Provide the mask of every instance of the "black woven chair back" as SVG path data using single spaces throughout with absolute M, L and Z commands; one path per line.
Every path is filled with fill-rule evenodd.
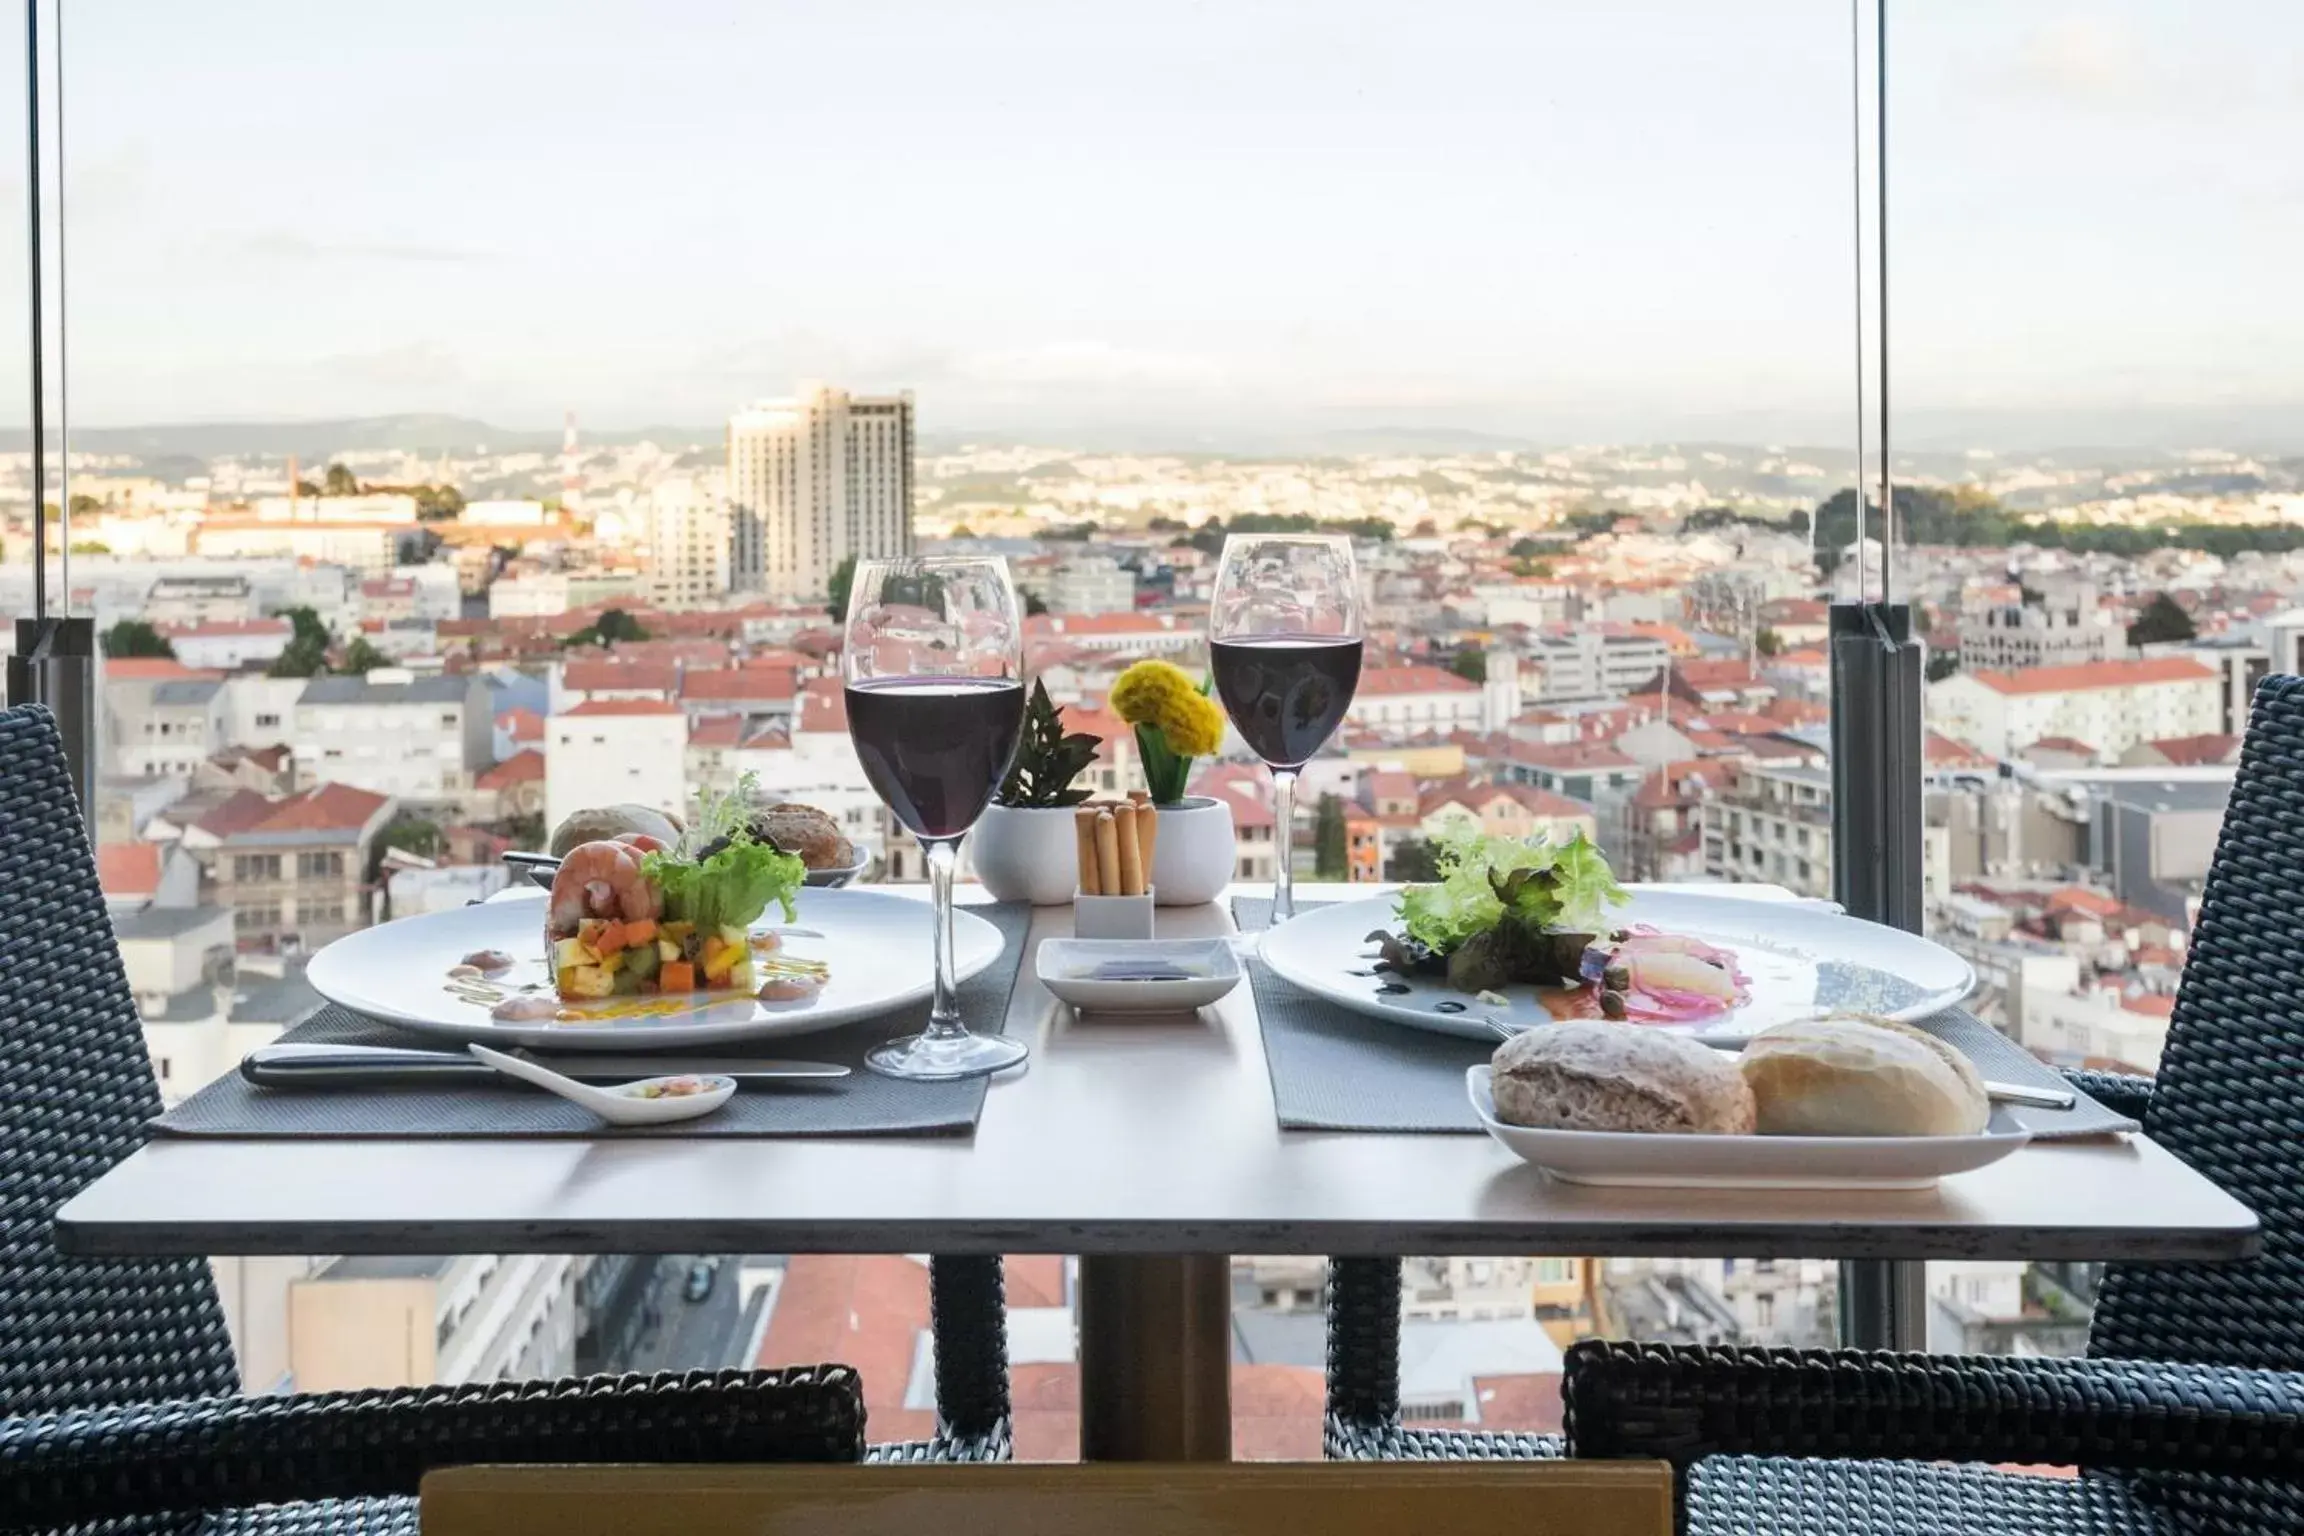
M 238 1377 L 210 1271 L 200 1259 L 90 1260 L 59 1255 L 50 1228 L 57 1207 L 141 1144 L 143 1123 L 161 1109 L 136 1004 L 126 979 L 58 733 L 48 710 L 29 706 L 0 712 L 0 1416 L 234 1391 Z
M 2260 1257 L 2233 1264 L 2110 1267 L 2095 1309 L 2089 1349 L 2100 1355 L 2304 1371 L 2304 677 L 2267 677 L 2257 690 L 2241 762 L 2211 868 L 2145 1127 L 2152 1137 L 2258 1214 L 2263 1228 Z

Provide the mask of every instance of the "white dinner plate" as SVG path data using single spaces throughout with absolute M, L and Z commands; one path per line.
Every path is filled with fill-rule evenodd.
M 516 1024 L 495 1023 L 486 1004 L 467 1001 L 452 992 L 446 972 L 475 950 L 496 949 L 516 957 L 516 966 L 492 983 L 500 992 L 532 987 L 552 993 L 543 937 L 544 893 L 407 918 L 354 932 L 322 949 L 312 959 L 306 977 L 321 995 L 347 1008 L 422 1033 L 505 1049 L 517 1046 L 547 1051 L 668 1049 L 808 1033 L 887 1013 L 929 997 L 932 991 L 931 904 L 866 889 L 805 889 L 796 896 L 797 921 L 787 926 L 773 906 L 753 932 L 776 931 L 790 955 L 827 962 L 830 978 L 812 1001 L 764 1004 L 744 993 L 699 994 L 696 1002 L 666 1013 L 619 1017 L 619 1006 L 674 1001 L 661 998 L 567 1005 L 579 1018 Z M 955 910 L 955 973 L 963 981 L 990 965 L 1004 949 L 1000 930 L 963 907 Z
M 1229 941 L 1221 938 L 1186 940 L 1107 941 L 1052 936 L 1041 943 L 1036 958 L 1038 974 L 1051 993 L 1087 1013 L 1186 1013 L 1223 997 L 1239 983 L 1242 973 Z
M 1522 1159 L 1567 1182 L 1592 1185 L 1772 1189 L 1927 1188 L 1943 1176 L 1981 1168 L 2012 1154 L 2029 1140 L 2029 1133 L 2004 1111 L 1996 1109 L 1984 1133 L 1965 1136 L 1846 1137 L 1624 1133 L 1539 1129 L 1504 1124 L 1496 1119 L 1487 1065 L 1467 1070 L 1467 1089 L 1474 1108 L 1488 1134 Z
M 1733 950 L 1749 982 L 1749 1002 L 1692 1028 L 1743 1035 L 1785 1020 L 1842 1008 L 1910 1022 L 1959 1003 L 1975 986 L 1973 967 L 1954 952 L 1920 936 L 1802 903 L 1633 887 L 1627 904 L 1610 912 L 1612 926 L 1643 924 Z M 1531 985 L 1508 986 L 1503 1005 L 1484 1004 L 1435 977 L 1399 977 L 1375 970 L 1376 947 L 1366 936 L 1373 930 L 1399 931 L 1390 895 L 1307 911 L 1260 936 L 1259 955 L 1283 980 L 1348 1009 L 1413 1027 L 1492 1041 L 1496 1032 L 1481 1020 L 1491 1016 L 1518 1026 L 1554 1020 Z

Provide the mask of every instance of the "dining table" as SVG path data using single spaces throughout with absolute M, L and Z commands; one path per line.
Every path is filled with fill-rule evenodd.
M 1809 1256 L 1854 1259 L 2230 1261 L 2251 1254 L 2259 1238 L 2255 1214 L 2141 1133 L 2029 1144 L 2005 1159 L 1918 1190 L 1596 1187 L 1556 1181 L 1482 1134 L 1368 1134 L 1283 1129 L 1277 1121 L 1253 987 L 1245 984 L 1195 1013 L 1167 1016 L 1080 1015 L 1046 990 L 1028 952 L 1007 1006 L 1006 1031 L 1030 1044 L 1028 1063 L 993 1080 L 976 1128 L 968 1135 L 365 1140 L 153 1138 L 65 1204 L 54 1221 L 59 1247 L 81 1255 L 812 1252 L 1077 1255 L 1082 1455 L 1103 1461 L 1227 1459 L 1231 1255 Z M 1159 911 L 1164 939 L 1231 934 L 1231 901 Z M 1071 907 L 1034 908 L 1026 945 L 1071 932 Z M 1301 902 L 1363 898 L 1368 886 L 1302 885 Z

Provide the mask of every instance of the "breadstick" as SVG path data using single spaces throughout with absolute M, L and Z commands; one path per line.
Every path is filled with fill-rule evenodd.
M 1132 789 L 1128 791 L 1128 801 L 1141 809 L 1151 801 L 1148 791 L 1141 789 Z
M 1159 827 L 1159 817 L 1157 808 L 1148 803 L 1139 807 L 1136 823 L 1140 852 L 1140 858 L 1145 891 L 1151 890 L 1154 877 L 1154 863 Z
M 1091 896 L 1101 894 L 1098 872 L 1098 859 L 1096 829 L 1097 811 L 1092 807 L 1084 805 L 1076 810 L 1076 823 L 1078 867 L 1078 887 L 1081 894 Z
M 1095 833 L 1098 865 L 1099 892 L 1108 895 L 1121 895 L 1117 827 L 1113 814 L 1109 811 L 1100 811 L 1097 816 Z
M 1136 808 L 1132 803 L 1119 807 L 1115 813 L 1117 849 L 1120 869 L 1121 895 L 1140 896 L 1144 891 L 1144 875 L 1137 824 L 1139 820 Z

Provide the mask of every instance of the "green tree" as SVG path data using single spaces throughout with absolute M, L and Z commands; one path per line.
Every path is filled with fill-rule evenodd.
M 949 535 L 952 540 L 973 539 L 977 536 L 969 525 L 962 523 L 954 526 Z
M 445 838 L 441 827 L 434 821 L 412 813 L 402 812 L 378 835 L 375 846 L 379 857 L 384 851 L 395 848 L 425 858 L 438 858 L 445 850 Z
M 392 659 L 375 646 L 364 636 L 356 636 L 350 644 L 337 670 L 343 673 L 364 676 L 376 667 L 392 665 Z
M 316 676 L 329 671 L 327 652 L 332 638 L 327 627 L 314 610 L 306 605 L 283 610 L 278 616 L 287 618 L 292 624 L 292 637 L 280 656 L 268 667 L 268 676 L 279 678 Z
M 1928 654 L 1925 670 L 1926 681 L 1939 682 L 1959 671 L 1960 667 L 1957 652 L 1950 650 L 1931 650 Z
M 853 554 L 843 557 L 829 580 L 827 611 L 834 622 L 845 622 L 857 561 Z
M 122 619 L 103 632 L 101 639 L 104 654 L 109 657 L 130 657 L 175 658 L 172 644 L 149 623 L 139 619 Z
M 112 551 L 108 544 L 99 540 L 76 539 L 69 543 L 68 550 L 72 554 L 96 556 L 110 555 Z
M 1436 852 L 1428 841 L 1419 837 L 1408 837 L 1396 844 L 1385 873 L 1386 880 L 1398 882 L 1429 882 L 1437 879 Z
M 1762 626 L 1755 635 L 1754 648 L 1758 655 L 1768 657 L 1779 655 L 1784 650 L 1784 643 L 1780 634 L 1771 627 Z
M 1035 591 L 1027 591 L 1022 594 L 1023 610 L 1026 616 L 1046 615 L 1049 611 L 1048 603 Z
M 565 647 L 574 648 L 597 646 L 611 648 L 617 643 L 646 640 L 650 633 L 631 614 L 619 608 L 607 608 L 592 622 L 570 636 L 563 643 Z
M 1477 647 L 1466 647 L 1459 650 L 1450 661 L 1449 670 L 1457 676 L 1478 684 L 1484 684 L 1487 679 L 1487 660 L 1485 652 Z
M 2126 638 L 2131 646 L 2188 641 L 2196 637 L 2196 626 L 2184 608 L 2166 590 L 2155 594 L 2127 629 Z
M 330 496 L 347 496 L 359 494 L 360 487 L 356 477 L 347 467 L 337 463 L 330 463 L 324 477 L 323 494 Z
M 416 501 L 418 518 L 422 521 L 441 521 L 454 519 L 464 510 L 466 503 L 462 494 L 455 486 L 426 484 L 414 487 L 412 493 Z
M 1509 545 L 1508 555 L 1515 560 L 1529 560 L 1543 553 L 1546 547 L 1532 537 L 1522 536 Z
M 503 818 L 498 824 L 499 831 L 512 842 L 515 851 L 542 852 L 546 849 L 547 832 L 542 811 L 530 811 Z
M 1321 796 L 1317 804 L 1315 827 L 1315 879 L 1341 881 L 1347 876 L 1347 828 L 1343 803 L 1333 792 Z

